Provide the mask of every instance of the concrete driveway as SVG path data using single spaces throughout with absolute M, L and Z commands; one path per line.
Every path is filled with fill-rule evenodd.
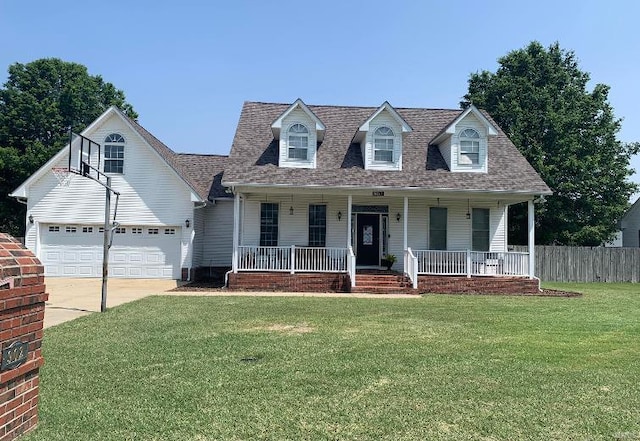
M 44 323 L 45 328 L 59 324 L 93 312 L 100 312 L 102 279 L 90 278 L 55 278 L 49 277 L 45 279 L 46 289 L 49 294 L 49 299 L 46 303 Z M 150 279 L 108 279 L 107 307 L 109 308 L 154 294 L 158 294 L 176 287 L 178 282 L 174 280 Z

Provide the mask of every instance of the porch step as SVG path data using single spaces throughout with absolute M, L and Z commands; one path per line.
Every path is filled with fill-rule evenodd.
M 417 294 L 418 290 L 413 289 L 411 281 L 403 275 L 391 274 L 356 274 L 356 286 L 351 288 L 351 292 L 360 293 L 391 294 Z

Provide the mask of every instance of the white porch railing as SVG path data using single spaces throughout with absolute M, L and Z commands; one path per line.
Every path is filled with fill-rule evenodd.
M 416 250 L 415 254 L 418 262 L 418 274 L 443 275 L 490 276 L 529 276 L 529 255 L 525 252 L 492 252 L 462 251 Z
M 273 247 L 251 246 L 238 246 L 238 271 L 277 271 L 294 273 L 299 272 L 347 272 L 348 249 L 344 248 L 328 248 L 285 246 Z
M 414 254 L 410 247 L 405 250 L 404 255 L 404 264 L 405 272 L 407 276 L 412 282 L 412 287 L 417 290 L 418 284 L 418 258 Z

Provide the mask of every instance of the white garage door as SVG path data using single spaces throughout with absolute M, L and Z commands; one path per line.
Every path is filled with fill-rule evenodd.
M 156 278 L 179 279 L 181 275 L 180 266 L 180 227 L 124 226 L 116 229 L 109 257 L 109 276 L 123 278 Z M 102 277 L 103 235 L 102 228 L 98 226 L 45 224 L 41 226 L 41 247 L 40 256 L 45 268 L 45 275 L 56 277 Z

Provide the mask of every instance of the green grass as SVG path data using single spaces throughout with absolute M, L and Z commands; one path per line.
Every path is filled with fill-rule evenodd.
M 417 299 L 198 297 L 152 297 L 49 329 L 44 340 L 45 367 L 41 371 L 40 427 L 23 440 L 216 440 L 220 439 L 495 440 L 640 440 L 640 286 L 628 284 L 548 284 L 549 288 L 577 290 L 585 294 L 579 298 L 549 298 L 433 295 Z M 253 356 L 257 361 L 240 361 Z

